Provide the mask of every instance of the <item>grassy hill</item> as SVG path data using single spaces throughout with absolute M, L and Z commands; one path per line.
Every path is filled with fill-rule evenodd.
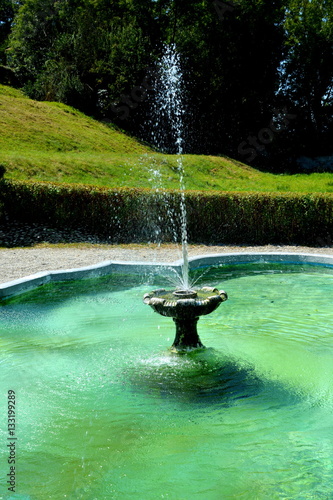
M 177 158 L 173 155 L 158 154 L 147 146 L 121 132 L 111 125 L 102 123 L 90 118 L 70 107 L 57 103 L 32 101 L 19 91 L 12 88 L 0 85 L 0 163 L 6 167 L 6 175 L 8 179 L 81 183 L 112 187 L 126 186 L 177 189 L 179 185 Z M 183 159 L 184 163 L 186 189 L 206 190 L 333 192 L 333 174 L 276 175 L 260 172 L 253 168 L 229 158 L 208 156 L 185 155 Z

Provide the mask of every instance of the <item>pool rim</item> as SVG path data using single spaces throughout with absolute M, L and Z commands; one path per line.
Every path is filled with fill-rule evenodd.
M 154 262 L 120 261 L 107 260 L 96 264 L 75 268 L 56 270 L 50 270 L 39 272 L 17 279 L 0 284 L 0 299 L 6 298 L 26 292 L 45 284 L 56 282 L 94 278 L 104 276 L 115 273 L 142 274 L 147 273 L 156 273 L 167 270 L 175 270 L 179 272 L 181 270 L 182 260 L 178 260 L 173 262 Z M 234 252 L 230 253 L 208 254 L 194 256 L 189 258 L 189 266 L 191 270 L 209 266 L 227 264 L 239 265 L 253 263 L 264 264 L 268 263 L 292 265 L 298 264 L 319 265 L 326 267 L 333 267 L 333 256 L 325 254 L 285 252 Z

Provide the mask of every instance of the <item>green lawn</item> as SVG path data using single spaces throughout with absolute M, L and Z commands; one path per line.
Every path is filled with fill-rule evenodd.
M 6 167 L 6 178 L 21 180 L 50 181 L 91 184 L 100 186 L 117 187 L 122 186 L 133 187 L 168 188 L 177 189 L 179 185 L 177 156 L 156 153 L 152 149 L 120 131 L 110 124 L 104 124 L 84 115 L 73 108 L 57 103 L 32 101 L 17 90 L 0 85 L 0 163 Z M 333 174 L 321 173 L 294 175 L 275 175 L 261 172 L 240 162 L 224 157 L 185 155 L 183 158 L 186 189 L 236 191 L 333 192 Z

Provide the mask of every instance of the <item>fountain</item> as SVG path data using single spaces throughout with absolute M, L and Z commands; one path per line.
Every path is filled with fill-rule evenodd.
M 60 271 L 45 271 L 0 286 L 0 349 L 2 412 L 0 435 L 3 445 L 0 449 L 0 498 L 41 499 L 100 500 L 142 498 L 152 500 L 159 498 L 196 499 L 328 499 L 332 497 L 333 439 L 332 420 L 333 402 L 332 333 L 333 257 L 328 255 L 281 253 L 234 253 L 188 258 L 185 250 L 183 260 L 169 265 L 182 276 L 183 284 L 169 293 L 163 289 L 166 277 L 161 273 L 162 264 L 140 262 L 107 262 L 85 268 Z M 169 317 L 175 318 L 176 338 L 173 345 L 177 352 L 186 351 L 186 356 L 172 356 L 164 347 L 169 335 Z M 14 394 L 17 405 L 15 436 L 17 445 L 16 458 L 11 457 L 12 404 Z M 208 314 L 201 327 L 208 342 L 214 342 L 214 348 L 203 349 L 196 330 L 197 317 Z M 197 291 L 188 276 L 188 269 L 201 271 L 204 267 L 208 273 L 199 277 Z M 227 280 L 233 299 L 217 310 L 217 306 L 227 298 L 221 290 Z M 14 471 L 17 481 L 15 494 L 7 483 Z M 146 304 L 154 308 L 161 316 L 152 315 Z M 156 290 L 148 294 L 141 300 L 148 286 Z M 186 327 L 182 322 L 182 316 L 187 316 Z M 184 249 L 188 239 L 183 235 Z M 219 335 L 223 324 L 224 336 Z
M 180 216 L 182 252 L 182 271 L 179 277 L 179 286 L 174 290 L 168 291 L 163 288 L 144 294 L 144 303 L 152 307 L 154 311 L 164 316 L 172 317 L 176 325 L 176 334 L 171 349 L 175 353 L 205 348 L 200 339 L 197 330 L 198 316 L 210 314 L 223 302 L 228 299 L 225 291 L 221 291 L 211 287 L 205 287 L 199 290 L 192 289 L 189 278 L 188 242 L 183 159 L 183 116 L 184 110 L 182 100 L 182 75 L 179 56 L 174 45 L 166 46 L 164 54 L 158 66 L 158 73 L 159 77 L 156 94 L 157 116 L 163 118 L 170 128 L 177 154 L 177 159 L 180 187 Z M 158 137 L 153 131 L 153 136 Z M 156 126 L 160 126 L 157 120 Z
M 227 300 L 227 293 L 211 287 L 204 287 L 199 290 L 185 290 L 167 291 L 164 289 L 155 290 L 144 295 L 144 302 L 152 307 L 154 311 L 164 316 L 172 317 L 176 325 L 176 335 L 173 344 L 171 348 L 173 352 L 182 352 L 198 348 L 204 348 L 197 331 L 197 324 L 199 316 L 209 314 L 215 310 L 223 301 Z

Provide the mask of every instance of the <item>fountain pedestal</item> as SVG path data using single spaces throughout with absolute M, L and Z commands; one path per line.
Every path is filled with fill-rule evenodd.
M 155 290 L 144 295 L 144 303 L 152 307 L 154 311 L 164 316 L 172 317 L 176 326 L 176 334 L 171 350 L 178 352 L 196 349 L 204 347 L 199 337 L 197 330 L 197 323 L 200 316 L 208 314 L 214 311 L 223 301 L 227 300 L 227 293 L 211 287 L 204 287 L 199 290 L 184 290 L 168 291 L 164 289 Z
M 197 330 L 197 324 L 199 317 L 185 319 L 173 318 L 176 326 L 176 333 L 174 341 L 171 350 L 175 351 L 179 350 L 183 350 L 201 348 L 205 347 L 202 343 L 199 337 Z

